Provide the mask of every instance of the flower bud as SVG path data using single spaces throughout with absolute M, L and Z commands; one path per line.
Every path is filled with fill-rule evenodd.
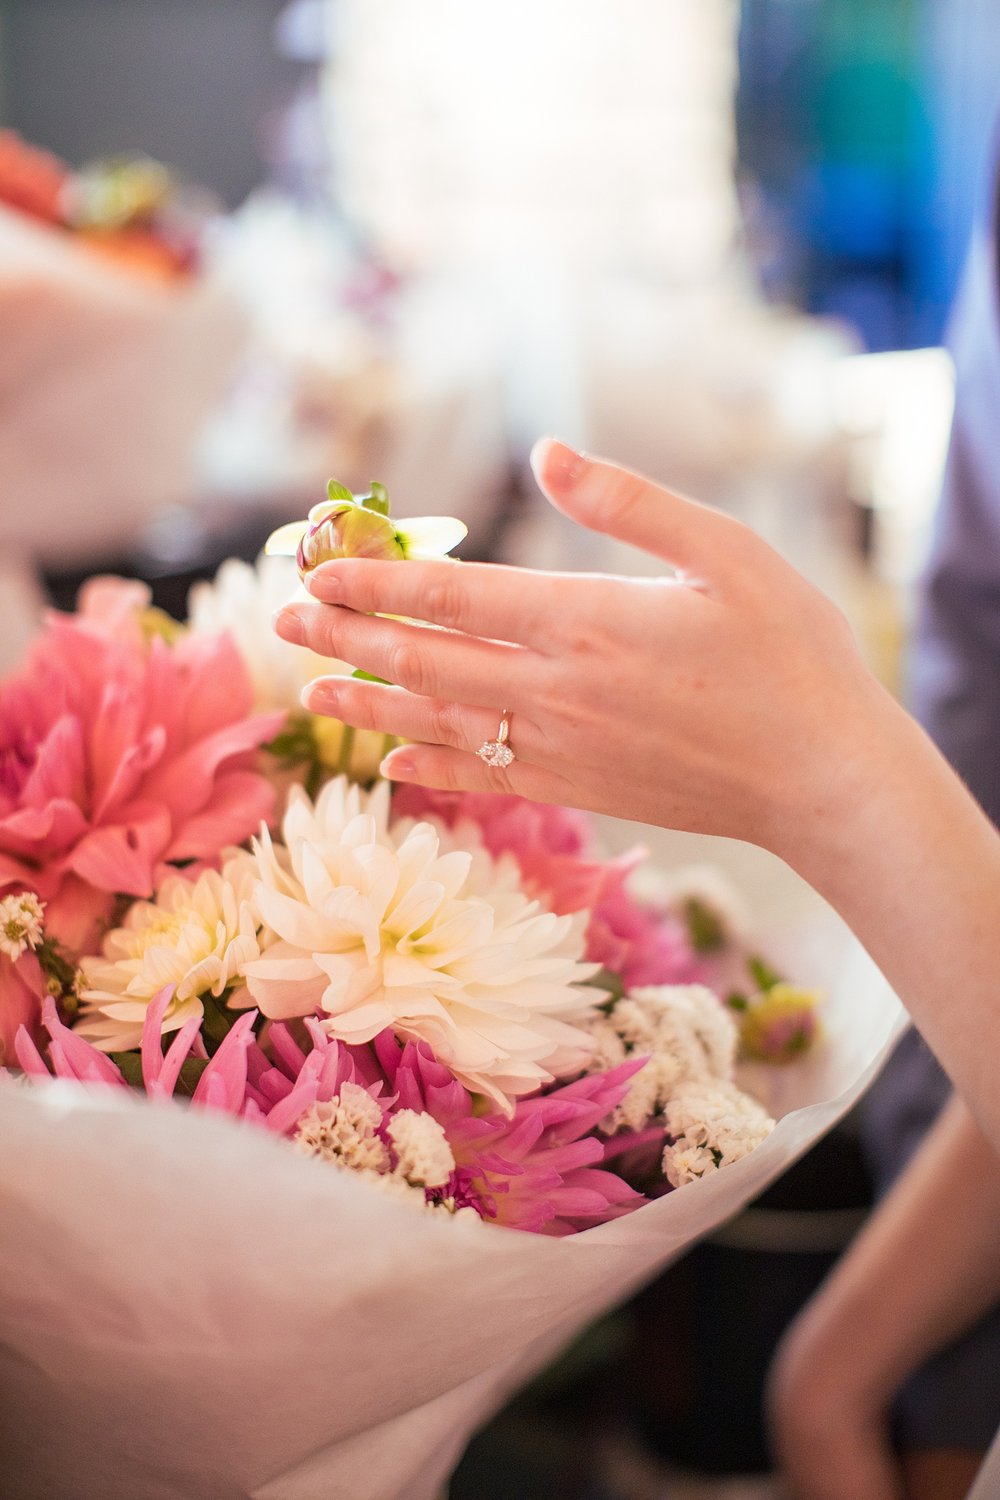
M 819 1026 L 817 1011 L 820 997 L 817 993 L 783 982 L 779 982 L 749 1000 L 746 1010 L 738 1018 L 741 1045 L 744 1055 L 753 1059 L 770 1063 L 784 1064 L 795 1060 L 811 1048 L 818 1034 Z
M 335 481 L 330 481 L 327 500 L 313 507 L 306 522 L 289 523 L 271 534 L 264 549 L 267 554 L 295 556 L 302 577 L 324 562 L 347 557 L 392 561 L 443 556 L 463 540 L 467 529 L 461 521 L 447 517 L 409 518 L 397 523 L 390 516 L 386 487 L 373 482 L 369 495 L 357 497 Z
M 342 557 L 356 557 L 386 560 L 400 560 L 405 556 L 393 524 L 387 517 L 353 502 L 329 502 L 315 508 L 310 517 L 308 529 L 300 540 L 297 552 L 297 562 L 300 572 L 304 574 L 323 563 Z

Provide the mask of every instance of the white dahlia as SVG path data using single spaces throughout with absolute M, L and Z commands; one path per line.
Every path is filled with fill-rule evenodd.
M 248 669 L 253 687 L 255 712 L 282 710 L 309 727 L 319 761 L 328 768 L 338 767 L 345 728 L 339 720 L 305 713 L 300 698 L 305 686 L 319 676 L 349 675 L 352 666 L 281 639 L 273 629 L 273 616 L 284 604 L 311 599 L 301 584 L 294 558 L 260 555 L 254 567 L 238 559 L 229 559 L 220 567 L 213 582 L 195 584 L 189 595 L 189 626 L 195 633 L 216 635 L 226 630 L 232 637 Z M 370 731 L 353 732 L 348 755 L 353 775 L 372 780 L 384 753 L 384 735 Z
M 95 1046 L 106 1051 L 129 1050 L 139 1045 L 148 1004 L 164 986 L 176 986 L 163 1022 L 163 1032 L 178 1030 L 190 1017 L 203 1015 L 202 995 L 220 996 L 230 986 L 240 984 L 243 965 L 259 955 L 258 922 L 250 901 L 258 874 L 251 856 L 240 852 L 225 864 L 221 873 L 207 870 L 192 882 L 179 875 L 166 878 L 154 901 L 135 901 L 120 926 L 105 935 L 102 955 L 81 960 L 81 1013 L 76 1029 Z
M 300 788 L 293 789 L 282 827 L 284 847 L 274 845 L 265 829 L 254 851 L 260 879 L 254 895 L 258 916 L 276 940 L 244 969 L 250 998 L 272 1019 L 322 1012 L 326 1029 L 339 1040 L 363 1044 L 388 1027 L 403 1039 L 423 1040 L 466 1086 L 509 1108 L 509 1099 L 586 1065 L 594 1044 L 575 1023 L 588 1019 L 601 994 L 578 986 L 597 971 L 581 961 L 587 913 L 559 917 L 523 896 L 509 863 L 494 865 L 486 853 L 446 847 L 440 830 L 427 823 L 389 825 L 389 788 L 384 782 L 368 794 L 339 777 L 326 785 L 314 806 Z

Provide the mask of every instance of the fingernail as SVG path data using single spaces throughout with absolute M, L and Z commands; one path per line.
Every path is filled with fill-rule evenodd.
M 306 638 L 305 622 L 296 608 L 286 606 L 277 613 L 274 619 L 274 627 L 278 635 L 283 639 L 291 643 L 299 645 L 305 644 Z
M 319 679 L 306 685 L 301 692 L 301 703 L 305 710 L 316 713 L 332 713 L 339 705 L 341 700 L 340 683 L 326 679 Z
M 384 758 L 379 767 L 380 774 L 388 779 L 403 779 L 415 773 L 414 761 L 404 752 L 394 750 Z
M 544 437 L 535 443 L 530 456 L 531 467 L 540 486 L 546 488 L 570 489 L 582 476 L 586 468 L 586 458 L 556 438 Z
M 324 564 L 309 573 L 306 579 L 306 586 L 310 593 L 324 602 L 331 603 L 338 601 L 344 594 L 343 580 L 337 568 L 331 564 Z

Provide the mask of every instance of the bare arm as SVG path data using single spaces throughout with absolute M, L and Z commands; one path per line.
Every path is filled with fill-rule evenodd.
M 902 1492 L 885 1431 L 885 1414 L 895 1390 L 930 1354 L 958 1337 L 1000 1298 L 1000 1160 L 960 1101 L 953 1099 L 886 1200 L 786 1336 L 775 1363 L 770 1390 L 771 1423 L 776 1449 L 796 1500 L 839 1500 L 847 1494 L 865 1495 L 867 1500 L 895 1500 Z

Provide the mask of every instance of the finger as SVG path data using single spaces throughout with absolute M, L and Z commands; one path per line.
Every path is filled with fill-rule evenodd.
M 392 781 L 413 783 L 445 791 L 486 791 L 515 794 L 537 802 L 577 805 L 575 791 L 568 781 L 558 774 L 518 759 L 506 768 L 490 766 L 474 755 L 439 746 L 412 744 L 392 750 L 382 763 L 381 773 Z
M 586 456 L 553 439 L 544 438 L 535 444 L 531 457 L 532 467 L 541 489 L 558 509 L 587 528 L 613 536 L 660 558 L 694 579 L 710 581 L 741 561 L 753 544 L 753 533 L 731 517 L 668 491 L 640 475 L 614 464 Z
M 332 605 L 298 604 L 286 606 L 276 617 L 275 628 L 282 638 L 340 660 L 420 696 L 466 702 L 480 707 L 519 706 L 532 684 L 534 654 L 522 647 L 475 639 L 468 636 L 353 611 Z
M 405 566 L 387 566 L 381 561 L 350 558 L 331 561 L 314 570 L 307 579 L 308 590 L 322 602 L 340 605 L 363 614 L 382 613 L 422 620 L 475 636 L 529 645 L 542 652 L 558 632 L 554 628 L 571 609 L 576 581 L 570 575 L 526 570 L 494 564 L 456 563 L 452 561 L 408 561 Z
M 330 715 L 361 730 L 372 730 L 401 739 L 439 745 L 473 754 L 485 742 L 495 740 L 499 733 L 500 715 L 497 709 L 482 708 L 451 701 L 419 697 L 396 687 L 339 677 L 315 679 L 303 692 L 303 705 L 309 712 Z M 513 717 L 512 733 L 517 733 L 517 755 L 534 764 L 545 755 L 547 746 L 532 722 L 521 713 Z

